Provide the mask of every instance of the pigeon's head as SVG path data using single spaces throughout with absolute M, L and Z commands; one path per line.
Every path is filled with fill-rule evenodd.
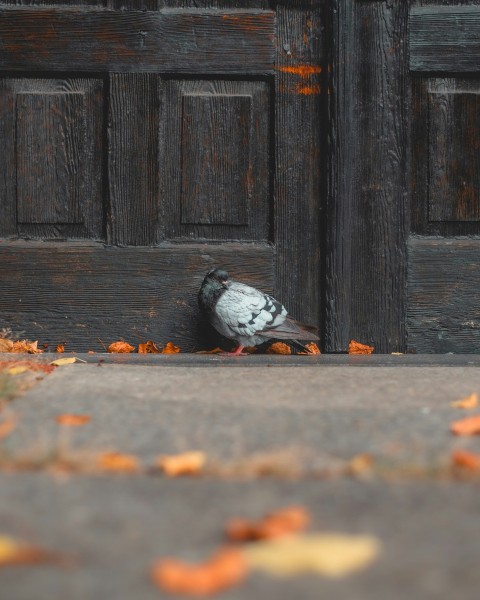
M 209 271 L 206 276 L 205 279 L 216 287 L 220 286 L 227 289 L 228 274 L 225 270 L 216 268 Z

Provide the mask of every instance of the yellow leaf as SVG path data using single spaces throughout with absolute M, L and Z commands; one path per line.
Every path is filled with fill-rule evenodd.
M 244 551 L 248 562 L 251 568 L 263 571 L 273 575 L 286 577 L 307 573 L 314 573 L 332 578 L 339 578 L 367 567 L 378 555 L 380 551 L 380 541 L 374 537 L 366 535 L 350 535 L 335 533 L 327 533 L 315 535 L 301 535 L 258 542 L 246 547 Z
M 162 456 L 157 459 L 157 464 L 164 472 L 168 476 L 173 477 L 185 475 L 196 475 L 201 472 L 206 462 L 206 454 L 200 451 L 191 451 L 180 454 Z
M 76 357 L 63 357 L 65 358 L 60 358 L 53 361 L 49 364 L 56 366 L 60 366 L 74 363 L 77 361 Z
M 17 365 L 19 366 L 14 366 L 7 369 L 7 373 L 11 375 L 15 375 L 23 373 L 29 370 L 27 366 L 23 365 Z
M 19 544 L 13 539 L 9 537 L 4 535 L 0 535 L 0 564 L 9 562 L 13 558 L 18 554 L 19 548 Z
M 4 338 L 0 338 L 0 352 L 11 352 L 14 344 L 11 340 Z
M 468 409 L 477 407 L 478 403 L 478 394 L 475 392 L 470 395 L 460 400 L 455 401 L 451 403 L 451 406 L 455 408 Z

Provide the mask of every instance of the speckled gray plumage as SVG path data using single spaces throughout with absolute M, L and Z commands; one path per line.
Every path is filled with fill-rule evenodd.
M 258 345 L 270 339 L 311 340 L 319 339 L 316 335 L 306 329 L 305 326 L 288 316 L 286 308 L 273 297 L 257 289 L 242 283 L 229 279 L 227 272 L 221 269 L 213 269 L 206 274 L 198 295 L 199 306 L 215 329 L 223 336 L 236 342 L 239 347 Z

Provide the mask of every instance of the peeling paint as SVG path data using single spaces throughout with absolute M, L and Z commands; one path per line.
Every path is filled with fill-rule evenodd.
M 298 65 L 294 66 L 281 66 L 276 68 L 282 72 L 297 75 L 304 79 L 310 77 L 315 74 L 318 74 L 322 72 L 322 67 L 318 65 Z

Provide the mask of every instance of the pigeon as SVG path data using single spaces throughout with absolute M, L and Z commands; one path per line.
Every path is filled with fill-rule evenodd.
M 206 274 L 198 294 L 198 302 L 201 310 L 216 330 L 223 336 L 234 341 L 238 345 L 233 352 L 226 354 L 237 355 L 244 355 L 243 350 L 245 346 L 255 346 L 272 339 L 301 340 L 319 340 L 318 336 L 311 332 L 308 327 L 288 316 L 287 310 L 281 303 L 271 296 L 255 288 L 228 278 L 228 273 L 222 269 L 216 268 L 211 270 Z

